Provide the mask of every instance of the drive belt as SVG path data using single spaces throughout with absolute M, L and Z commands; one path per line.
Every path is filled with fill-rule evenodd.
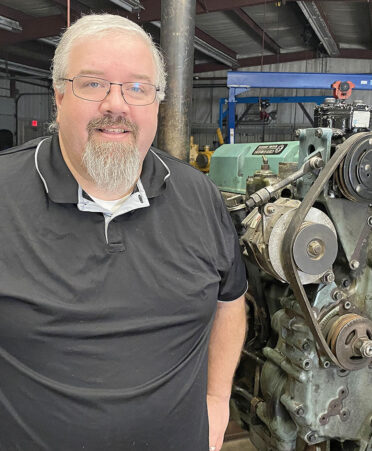
M 342 368 L 342 366 L 327 344 L 310 304 L 303 286 L 300 280 L 294 259 L 293 252 L 293 248 L 296 237 L 305 218 L 310 209 L 320 194 L 322 190 L 348 152 L 353 150 L 360 143 L 367 140 L 370 145 L 372 144 L 372 134 L 367 132 L 353 135 L 340 145 L 336 147 L 336 151 L 324 167 L 304 198 L 292 219 L 288 227 L 284 237 L 283 248 L 283 258 L 285 275 L 302 311 L 305 320 L 309 326 L 318 346 L 318 354 L 328 359 L 337 366 Z

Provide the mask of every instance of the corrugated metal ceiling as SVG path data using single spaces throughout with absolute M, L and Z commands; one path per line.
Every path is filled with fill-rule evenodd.
M 361 3 L 342 1 L 333 2 L 322 2 L 323 9 L 327 16 L 331 28 L 337 40 L 341 47 L 350 48 L 358 48 L 367 49 L 371 47 L 371 41 L 372 37 L 370 19 L 370 14 L 369 10 L 370 6 L 366 3 Z
M 258 58 L 265 56 L 265 64 L 276 62 L 293 61 L 328 56 L 314 28 L 294 0 L 197 0 L 196 26 L 203 32 L 208 34 L 213 46 L 221 51 L 223 45 L 237 53 L 235 68 L 259 65 Z M 20 63 L 23 54 L 24 63 L 46 69 L 54 49 L 37 41 L 39 31 L 41 37 L 58 35 L 66 24 L 66 2 L 62 0 L 0 0 L 0 14 L 19 21 L 25 30 L 16 36 L 12 33 L 0 30 L 0 58 Z M 334 38 L 340 50 L 338 57 L 348 58 L 372 59 L 372 3 L 365 0 L 333 1 L 335 0 L 316 1 L 304 0 L 302 3 L 318 8 L 320 17 L 324 18 L 328 35 Z M 80 13 L 114 11 L 138 21 L 151 30 L 150 22 L 160 20 L 160 0 L 140 0 L 145 8 L 139 15 L 130 13 L 117 7 L 109 0 L 71 0 L 71 11 L 72 19 L 79 17 Z M 210 55 L 196 52 L 196 72 L 226 69 L 230 67 Z M 48 17 L 53 18 L 49 24 Z M 33 18 L 36 24 L 33 28 Z

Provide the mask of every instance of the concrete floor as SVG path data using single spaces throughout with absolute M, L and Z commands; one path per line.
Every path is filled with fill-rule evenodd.
M 221 450 L 222 451 L 257 451 L 248 438 L 241 438 L 243 439 L 233 440 L 225 442 Z

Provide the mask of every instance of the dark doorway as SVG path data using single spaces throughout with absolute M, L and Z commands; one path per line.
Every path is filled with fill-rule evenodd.
M 13 135 L 11 131 L 10 130 L 2 129 L 0 131 L 0 151 L 5 150 L 12 147 L 13 145 Z

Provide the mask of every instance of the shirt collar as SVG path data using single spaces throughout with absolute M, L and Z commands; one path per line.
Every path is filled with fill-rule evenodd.
M 44 185 L 46 191 L 49 197 L 53 202 L 60 203 L 78 203 L 78 184 L 64 161 L 59 144 L 58 135 L 54 135 L 41 141 L 37 147 L 35 154 L 35 165 L 38 173 Z M 169 169 L 163 160 L 151 147 L 144 160 L 140 178 L 147 196 L 150 199 L 158 196 L 166 189 L 166 181 L 170 175 Z
M 162 158 L 158 154 L 152 146 L 146 156 L 144 160 L 141 174 L 140 178 L 147 196 L 150 199 L 159 196 L 165 189 L 167 180 L 170 176 L 170 171 L 168 167 Z

